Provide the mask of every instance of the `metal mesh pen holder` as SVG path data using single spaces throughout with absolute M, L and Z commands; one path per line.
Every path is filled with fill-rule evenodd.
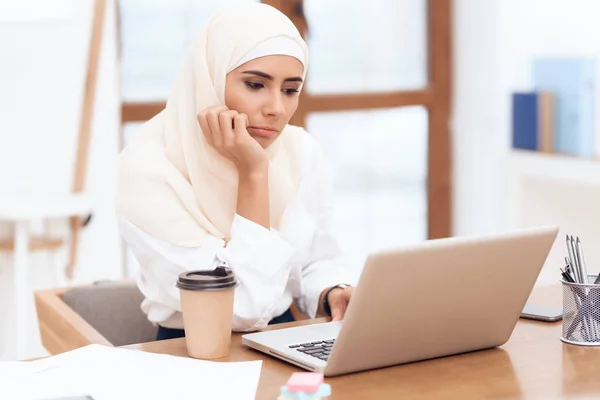
M 563 309 L 562 332 L 561 340 L 564 342 L 577 345 L 592 346 L 600 346 L 600 285 L 591 283 L 585 284 L 572 283 L 561 280 L 563 291 Z M 588 282 L 591 282 L 596 277 L 588 276 Z

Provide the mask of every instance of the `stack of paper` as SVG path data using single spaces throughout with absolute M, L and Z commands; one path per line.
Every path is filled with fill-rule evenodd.
M 251 400 L 255 398 L 261 367 L 261 361 L 231 363 L 206 361 L 96 345 L 90 345 L 73 351 L 31 362 L 0 362 L 0 399 L 29 400 L 42 400 L 73 396 L 89 396 L 95 400 L 168 399 L 222 399 Z

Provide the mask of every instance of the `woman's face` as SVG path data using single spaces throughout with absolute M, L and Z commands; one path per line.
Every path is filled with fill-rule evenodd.
M 267 148 L 279 135 L 291 118 L 298 107 L 299 91 L 302 85 L 303 64 L 294 57 L 282 55 L 274 55 L 257 58 L 241 65 L 229 73 L 226 78 L 225 97 L 225 105 L 230 109 L 247 115 L 249 121 L 248 132 L 263 148 Z

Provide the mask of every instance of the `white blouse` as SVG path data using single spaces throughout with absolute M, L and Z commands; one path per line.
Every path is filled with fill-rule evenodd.
M 145 297 L 141 307 L 151 322 L 169 328 L 183 328 L 179 292 L 176 283 L 179 273 L 190 270 L 209 270 L 224 264 L 232 268 L 239 281 L 235 293 L 232 326 L 233 331 L 250 331 L 264 328 L 271 319 L 284 313 L 295 299 L 300 310 L 312 318 L 316 313 L 321 292 L 327 287 L 349 282 L 349 268 L 344 256 L 330 230 L 333 211 L 333 197 L 321 150 L 317 142 L 311 137 L 302 150 L 305 166 L 296 198 L 287 208 L 283 216 L 280 230 L 268 229 L 239 215 L 235 215 L 231 229 L 231 238 L 229 242 L 208 235 L 201 247 L 193 248 L 176 246 L 151 236 L 120 216 L 119 224 L 122 237 L 127 242 L 140 265 L 137 281 L 139 288 Z

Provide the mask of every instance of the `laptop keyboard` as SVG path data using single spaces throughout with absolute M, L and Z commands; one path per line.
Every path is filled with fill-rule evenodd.
M 329 340 L 317 341 L 291 345 L 288 347 L 290 348 L 325 361 L 327 361 L 334 343 L 336 339 L 331 339 Z

